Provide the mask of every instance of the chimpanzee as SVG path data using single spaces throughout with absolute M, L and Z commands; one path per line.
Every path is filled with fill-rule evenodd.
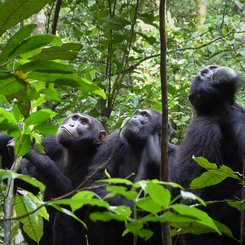
M 45 195 L 48 199 L 60 196 L 69 192 L 76 188 L 88 174 L 88 168 L 93 158 L 97 151 L 98 147 L 103 141 L 106 135 L 105 131 L 101 123 L 96 119 L 85 114 L 75 113 L 64 120 L 64 121 L 59 128 L 55 138 L 51 136 L 43 142 L 47 155 L 44 155 L 38 152 L 33 148 L 24 156 L 36 169 L 40 178 L 42 179 L 46 186 L 46 190 Z M 49 226 L 53 225 L 53 220 L 56 220 L 56 215 L 59 222 L 55 224 L 55 234 L 53 238 L 55 244 L 59 244 L 58 240 L 62 238 L 63 234 L 69 234 L 77 235 L 77 240 L 80 240 L 82 225 L 69 217 L 52 211 L 51 219 L 47 225 L 49 233 L 52 233 Z M 70 227 L 66 226 L 65 230 L 62 230 L 62 226 L 57 225 L 60 221 L 66 224 L 66 219 L 70 222 L 76 224 Z M 52 242 L 45 237 L 51 235 L 44 231 L 44 237 L 41 242 L 44 245 Z M 76 240 L 76 236 L 72 238 Z M 70 243 L 66 240 L 66 244 Z
M 105 168 L 112 178 L 118 177 L 121 178 L 128 178 L 130 175 L 132 181 L 136 181 L 144 179 L 159 179 L 160 173 L 160 165 L 161 153 L 160 142 L 162 122 L 162 114 L 156 110 L 146 109 L 136 111 L 132 118 L 125 120 L 124 126 L 122 128 L 119 132 L 115 132 L 108 136 L 99 149 L 91 166 L 91 169 L 95 169 L 107 162 Z M 116 222 L 98 222 L 94 223 L 88 220 L 88 241 L 90 245 L 132 244 L 132 237 L 128 235 L 122 238 L 122 233 L 124 229 L 122 223 Z M 156 232 L 148 242 L 142 241 L 139 239 L 137 244 L 161 244 L 160 224 L 159 227 L 153 228 Z M 171 174 L 174 166 L 176 147 L 170 143 L 168 149 L 169 163 L 169 167 Z M 116 196 L 109 200 L 112 205 L 132 205 L 129 201 L 120 196 Z M 101 179 L 106 178 L 104 171 L 100 171 L 96 176 L 95 179 Z M 103 188 L 101 189 L 97 189 L 97 193 L 103 197 L 107 194 Z M 169 124 L 169 134 L 171 129 Z M 136 175 L 131 176 L 132 172 Z
M 13 138 L 10 136 L 6 135 L 2 133 L 0 133 L 0 155 L 2 159 L 1 160 L 1 164 L 2 164 L 1 168 L 4 169 L 10 169 L 14 161 L 14 156 L 11 154 L 9 154 L 7 144 L 8 146 L 8 142 Z
M 215 163 L 219 166 L 224 164 L 241 173 L 243 172 L 243 162 L 245 159 L 245 110 L 235 102 L 235 94 L 242 80 L 242 76 L 230 68 L 214 65 L 210 65 L 199 71 L 192 83 L 189 96 L 189 99 L 193 107 L 195 116 L 188 127 L 186 134 L 179 148 L 177 156 L 177 177 L 179 184 L 188 189 L 191 181 L 202 174 L 204 170 L 196 163 L 192 159 L 193 156 L 197 157 L 201 156 L 207 158 L 211 163 Z M 196 194 L 205 200 L 216 200 L 235 199 L 241 197 L 241 186 L 233 179 L 229 178 L 219 184 L 214 186 L 193 191 Z M 208 205 L 205 209 L 211 217 L 228 226 L 232 231 L 234 236 L 239 240 L 240 226 L 240 213 L 235 209 L 230 207 L 225 203 Z M 184 237 L 185 244 L 191 245 L 193 244 L 204 245 L 239 244 L 233 239 L 212 233 L 202 235 L 189 235 Z

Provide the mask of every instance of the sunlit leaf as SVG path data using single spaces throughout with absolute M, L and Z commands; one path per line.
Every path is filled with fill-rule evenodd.
M 170 203 L 171 199 L 171 196 L 170 191 L 165 188 L 161 185 L 157 184 L 153 182 L 149 182 L 147 185 L 146 190 L 147 193 L 151 196 L 152 200 L 158 204 L 159 205 L 163 207 L 167 207 Z
M 58 59 L 63 60 L 69 60 L 74 59 L 76 58 L 79 51 L 82 47 L 82 45 L 78 43 L 66 43 L 59 47 L 50 47 L 42 49 L 42 51 L 38 54 L 32 57 L 32 59 L 37 60 L 54 60 Z
M 43 221 L 42 217 L 38 215 L 38 211 L 33 213 L 19 220 L 23 225 L 23 229 L 28 236 L 34 240 L 34 241 L 39 242 L 43 234 Z M 25 195 L 16 195 L 15 202 L 15 209 L 17 216 L 22 216 L 28 213 L 32 212 L 37 209 L 37 206 L 29 196 Z
M 25 38 L 29 37 L 33 30 L 36 26 L 35 24 L 32 24 L 25 26 L 22 28 L 17 32 L 10 38 L 0 54 L 0 62 L 2 63 L 6 61 L 19 43 L 21 43 Z
M 207 226 L 215 231 L 220 234 L 221 234 L 211 217 L 209 217 L 207 213 L 196 208 L 181 204 L 175 204 L 170 207 L 172 208 L 177 212 L 182 215 L 187 216 L 194 217 L 198 219 L 196 222 L 201 224 Z
M 43 123 L 47 121 L 51 118 L 53 118 L 56 114 L 55 112 L 49 109 L 42 109 L 33 113 L 27 118 L 25 123 L 27 124 L 25 125 L 38 125 Z

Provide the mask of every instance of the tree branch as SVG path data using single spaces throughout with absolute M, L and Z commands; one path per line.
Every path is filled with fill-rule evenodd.
M 57 0 L 55 11 L 54 16 L 52 27 L 52 29 L 51 33 L 55 35 L 56 35 L 57 26 L 58 22 L 59 14 L 62 3 L 62 0 Z

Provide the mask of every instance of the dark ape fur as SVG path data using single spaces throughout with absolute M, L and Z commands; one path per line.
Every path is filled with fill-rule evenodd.
M 101 123 L 96 119 L 87 115 L 79 113 L 76 113 L 64 120 L 55 137 L 51 136 L 43 140 L 43 144 L 45 149 L 46 155 L 41 154 L 33 148 L 25 155 L 25 164 L 21 167 L 20 172 L 37 175 L 40 180 L 46 185 L 45 196 L 45 200 L 50 200 L 50 198 L 54 198 L 70 192 L 78 186 L 88 174 L 88 168 L 93 158 L 97 151 L 98 147 L 104 139 L 105 135 L 105 131 Z M 52 244 L 52 239 L 54 244 L 71 244 L 81 244 L 85 241 L 82 235 L 83 226 L 71 218 L 63 214 L 56 212 L 52 209 L 49 210 L 50 218 L 49 223 L 45 223 L 44 232 L 44 236 L 39 244 Z M 28 243 L 34 244 L 36 243 L 28 239 Z
M 192 160 L 193 156 L 197 157 L 202 156 L 206 158 L 211 162 L 220 165 L 224 164 L 229 166 L 235 171 L 242 173 L 243 163 L 245 156 L 245 110 L 235 103 L 235 94 L 242 79 L 240 75 L 230 68 L 212 65 L 206 67 L 198 72 L 192 83 L 189 98 L 194 110 L 195 116 L 188 128 L 185 136 L 179 148 L 177 159 L 177 178 L 179 183 L 183 186 L 188 189 L 191 181 L 202 174 L 204 170 Z M 236 199 L 241 196 L 241 187 L 236 180 L 228 178 L 218 185 L 193 191 L 198 195 L 205 200 L 213 200 Z M 235 237 L 239 240 L 240 222 L 239 212 L 235 209 L 230 207 L 226 204 L 219 203 L 208 206 L 205 210 L 212 217 L 228 226 L 232 231 Z M 211 233 L 208 234 L 196 236 L 190 235 L 184 237 L 185 244 L 191 245 L 193 244 L 204 245 L 239 244 L 226 236 L 221 236 Z
M 136 181 L 144 179 L 159 179 L 160 173 L 160 166 L 161 152 L 160 143 L 162 120 L 162 116 L 160 112 L 148 109 L 149 110 L 138 110 L 132 118 L 125 120 L 125 124 L 122 128 L 120 132 L 116 132 L 109 135 L 98 151 L 95 158 L 94 163 L 91 167 L 91 170 L 97 169 L 107 161 L 106 169 L 112 178 L 128 178 L 132 173 L 136 174 L 130 178 L 132 181 Z M 132 238 L 129 234 L 122 238 L 123 224 L 118 222 L 98 222 L 94 223 L 88 220 L 88 240 L 90 245 L 109 245 L 132 244 Z M 160 226 L 159 223 L 156 227 L 152 227 L 155 233 L 149 241 L 144 241 L 139 239 L 137 244 L 161 244 Z M 169 164 L 170 172 L 174 172 L 172 170 L 175 159 L 175 154 L 176 150 L 175 146 L 169 144 L 168 155 L 169 153 Z M 116 196 L 109 200 L 112 205 L 132 205 L 129 201 L 120 196 Z M 95 176 L 95 179 L 101 179 L 106 178 L 104 171 L 102 171 Z M 107 194 L 104 188 L 96 191 L 101 196 L 103 197 Z

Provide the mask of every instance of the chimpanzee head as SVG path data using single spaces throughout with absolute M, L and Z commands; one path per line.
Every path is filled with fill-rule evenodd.
M 210 65 L 200 70 L 192 82 L 191 88 L 190 90 L 189 99 L 194 108 L 195 112 L 199 115 L 206 115 L 218 113 L 223 112 L 230 106 L 234 103 L 234 96 L 239 84 L 242 80 L 242 76 L 236 72 L 232 69 L 227 67 L 223 67 L 215 65 Z
M 84 147 L 97 146 L 101 144 L 105 137 L 106 133 L 101 123 L 96 119 L 88 115 L 79 113 L 75 113 L 64 120 L 59 128 L 56 136 L 59 143 L 66 148 L 73 151 L 80 151 L 84 149 Z
M 121 133 L 121 135 L 127 139 L 131 139 L 133 138 L 137 140 L 146 140 L 149 135 L 157 133 L 161 134 L 162 121 L 162 117 L 160 112 L 153 110 L 149 109 L 145 110 L 140 110 L 139 108 L 132 117 L 128 119 L 128 118 L 124 121 Z

